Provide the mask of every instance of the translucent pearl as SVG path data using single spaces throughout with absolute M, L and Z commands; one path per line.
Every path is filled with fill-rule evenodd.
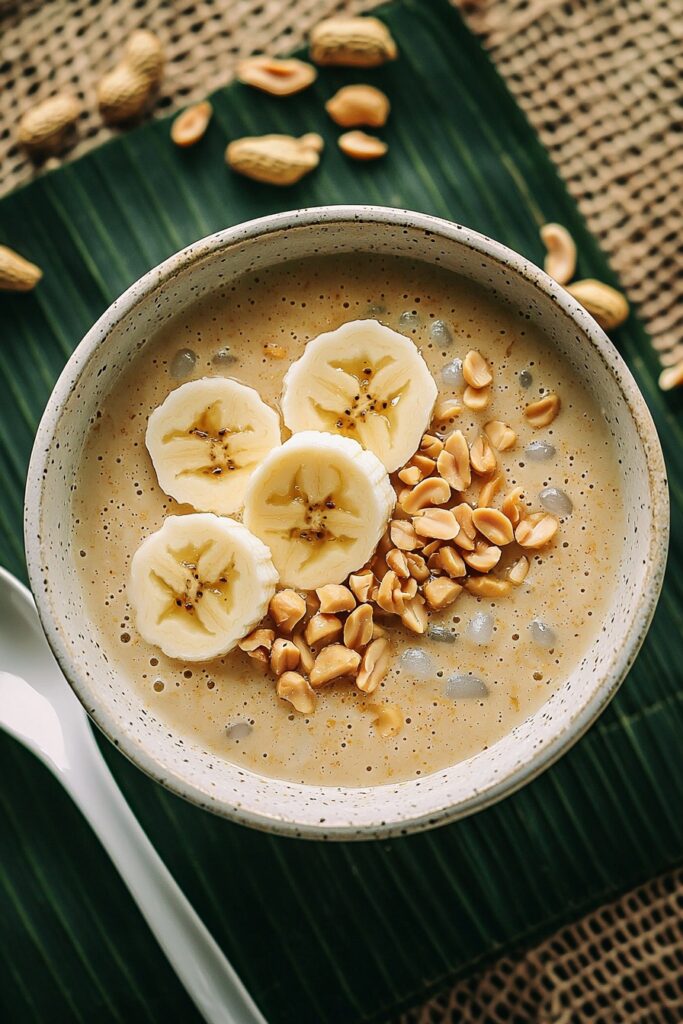
M 526 445 L 525 452 L 530 461 L 538 462 L 547 460 L 553 458 L 556 454 L 556 450 L 554 446 L 548 442 L 540 440 L 535 440 Z
M 456 634 L 446 627 L 434 625 L 429 627 L 427 632 L 427 636 L 434 641 L 443 643 L 452 644 L 456 642 L 457 636 Z
M 477 612 L 470 621 L 467 628 L 468 637 L 476 643 L 482 645 L 488 644 L 492 638 L 494 625 L 494 621 L 491 614 L 484 612 Z
M 233 354 L 228 346 L 225 346 L 217 351 L 213 356 L 211 361 L 215 365 L 227 365 L 237 361 L 237 357 Z
M 443 320 L 437 319 L 431 323 L 429 331 L 430 337 L 435 343 L 441 347 L 447 347 L 451 345 L 453 341 L 453 336 L 451 330 Z
M 254 730 L 251 724 L 243 721 L 227 726 L 225 731 L 228 739 L 235 740 L 240 740 L 245 738 Z
M 441 372 L 443 383 L 448 387 L 460 387 L 464 384 L 463 367 L 462 359 L 457 358 L 443 365 Z
M 197 358 L 196 353 L 189 349 L 180 349 L 175 354 L 172 360 L 169 368 L 170 374 L 174 379 L 182 379 L 188 376 L 193 372 Z
M 557 642 L 557 637 L 555 631 L 548 625 L 539 619 L 533 619 L 529 624 L 529 628 L 533 642 L 545 649 L 550 649 L 554 648 Z
M 533 376 L 529 370 L 524 370 L 519 373 L 519 381 L 521 386 L 526 389 L 530 387 L 533 382 Z
M 400 669 L 408 675 L 418 679 L 424 679 L 433 677 L 436 671 L 433 659 L 428 653 L 419 648 L 409 648 L 404 651 L 399 660 Z
M 539 500 L 542 506 L 555 515 L 559 517 L 567 516 L 571 514 L 573 510 L 573 504 L 567 494 L 562 490 L 555 487 L 549 487 L 542 490 L 539 494 Z
M 399 318 L 399 324 L 401 327 L 412 328 L 416 327 L 419 321 L 419 317 L 417 313 L 413 311 L 404 311 Z
M 454 674 L 447 679 L 444 689 L 445 697 L 456 700 L 461 699 L 480 699 L 485 698 L 488 694 L 488 688 L 484 681 L 478 677 L 464 674 Z

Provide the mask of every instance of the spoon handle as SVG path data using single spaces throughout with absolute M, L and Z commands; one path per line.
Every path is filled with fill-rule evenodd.
M 109 771 L 89 729 L 91 743 L 81 745 L 79 763 L 74 769 L 64 771 L 62 778 L 68 790 L 104 846 L 173 968 L 200 1012 L 209 1024 L 266 1024 L 265 1019 L 232 967 L 165 866 L 128 805 Z

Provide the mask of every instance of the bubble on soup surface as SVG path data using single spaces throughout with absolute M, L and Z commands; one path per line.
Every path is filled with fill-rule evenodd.
M 456 634 L 446 627 L 435 625 L 429 627 L 427 631 L 428 638 L 438 642 L 451 644 L 455 642 L 457 638 Z
M 417 326 L 419 319 L 417 312 L 413 311 L 404 311 L 399 318 L 399 326 L 407 328 L 413 328 Z
M 178 380 L 187 377 L 193 372 L 197 358 L 196 353 L 189 349 L 183 348 L 176 352 L 170 364 L 169 370 L 170 374 L 173 378 Z
M 211 361 L 215 365 L 228 365 L 237 362 L 237 357 L 233 354 L 228 346 L 224 346 L 213 355 Z
M 491 640 L 493 635 L 494 621 L 491 614 L 484 612 L 477 612 L 470 621 L 467 628 L 468 637 L 476 643 L 482 645 L 488 644 Z
M 368 308 L 367 313 L 369 317 L 376 318 L 386 313 L 386 307 L 382 305 L 372 303 Z
M 450 676 L 447 680 L 444 687 L 444 693 L 447 698 L 456 700 L 461 699 L 480 699 L 485 698 L 488 694 L 488 688 L 485 682 L 481 678 L 465 674 L 456 673 Z
M 529 370 L 524 370 L 519 373 L 519 381 L 521 386 L 525 389 L 530 387 L 533 382 L 533 376 Z
M 430 337 L 438 346 L 447 347 L 451 345 L 453 341 L 453 336 L 451 331 L 447 324 L 443 320 L 437 319 L 432 322 L 429 331 Z
M 457 358 L 443 365 L 441 371 L 441 375 L 444 385 L 451 387 L 459 387 L 464 384 L 463 367 L 462 359 Z
M 415 678 L 424 679 L 432 677 L 435 672 L 435 666 L 433 660 L 429 654 L 419 648 L 409 648 L 404 651 L 399 660 L 400 669 Z
M 537 618 L 529 622 L 529 629 L 534 643 L 543 648 L 548 650 L 554 648 L 557 642 L 557 636 L 554 630 L 548 624 Z
M 249 722 L 244 721 L 238 722 L 226 726 L 225 732 L 228 739 L 238 741 L 247 737 L 253 731 L 253 727 Z
M 539 500 L 541 504 L 546 510 L 559 517 L 567 516 L 571 514 L 573 510 L 573 504 L 566 492 L 556 487 L 551 486 L 544 489 L 539 493 Z
M 541 440 L 533 440 L 525 448 L 525 453 L 529 460 L 536 462 L 544 461 L 553 458 L 556 454 L 556 450 L 554 446 L 548 442 Z

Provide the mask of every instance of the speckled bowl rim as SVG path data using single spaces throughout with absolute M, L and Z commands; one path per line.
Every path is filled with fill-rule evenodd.
M 313 207 L 258 218 L 207 236 L 174 254 L 136 281 L 104 312 L 76 348 L 55 385 L 38 428 L 27 476 L 24 531 L 29 578 L 45 635 L 69 683 L 95 723 L 114 745 L 144 772 L 178 796 L 231 820 L 262 830 L 305 838 L 349 840 L 404 835 L 450 822 L 486 808 L 536 778 L 579 739 L 607 706 L 626 676 L 646 636 L 661 591 L 667 558 L 669 529 L 669 499 L 664 460 L 653 420 L 635 381 L 615 347 L 589 314 L 557 283 L 528 260 L 502 244 L 478 232 L 437 217 L 394 208 L 360 205 Z M 466 247 L 520 275 L 528 285 L 549 297 L 583 333 L 616 380 L 633 418 L 646 459 L 652 520 L 642 601 L 635 612 L 620 649 L 577 714 L 523 764 L 465 800 L 430 807 L 428 812 L 360 826 L 353 822 L 339 826 L 298 821 L 295 816 L 257 812 L 218 797 L 207 801 L 205 792 L 181 778 L 168 773 L 148 751 L 132 746 L 123 728 L 107 712 L 91 708 L 51 610 L 42 583 L 42 547 L 35 525 L 41 521 L 44 496 L 43 479 L 60 414 L 88 361 L 116 324 L 125 319 L 150 293 L 198 261 L 231 246 L 279 231 L 358 221 L 427 232 Z M 420 779 L 423 795 L 429 775 Z

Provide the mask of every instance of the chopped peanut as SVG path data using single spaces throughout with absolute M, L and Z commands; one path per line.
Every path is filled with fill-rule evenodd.
M 361 659 L 360 655 L 340 644 L 333 644 L 326 647 L 317 655 L 314 666 L 310 674 L 310 683 L 313 688 L 318 688 L 341 676 L 356 675 Z
M 472 350 L 467 353 L 463 362 L 463 374 L 466 384 L 475 389 L 482 389 L 492 384 L 493 377 L 487 362 L 477 350 Z
M 467 569 L 464 560 L 455 548 L 445 545 L 440 548 L 432 557 L 435 561 L 435 567 L 448 574 L 449 577 L 459 578 L 466 575 Z
M 370 643 L 364 653 L 356 679 L 356 686 L 361 690 L 367 693 L 372 693 L 387 674 L 390 662 L 390 649 L 389 640 L 380 635 Z
M 426 565 L 425 559 L 420 555 L 409 551 L 406 555 L 406 560 L 410 574 L 419 584 L 429 578 L 429 572 Z
M 393 570 L 389 570 L 384 576 L 380 584 L 377 595 L 375 599 L 380 608 L 388 613 L 401 614 L 404 606 L 404 596 L 399 579 Z
M 373 612 L 371 606 L 367 604 L 361 604 L 348 617 L 344 625 L 343 637 L 345 646 L 354 650 L 365 646 L 371 641 L 373 633 Z
M 440 610 L 452 604 L 462 592 L 463 588 L 452 580 L 446 577 L 438 577 L 430 581 L 424 585 L 423 590 L 424 595 L 430 607 L 436 610 Z
M 412 466 L 406 466 L 398 472 L 398 478 L 405 484 L 410 487 L 413 487 L 423 479 L 423 475 L 417 465 Z
M 290 633 L 306 613 L 306 602 L 302 596 L 290 589 L 285 589 L 275 594 L 270 602 L 269 613 L 279 630 Z
M 465 582 L 465 589 L 470 593 L 476 596 L 497 598 L 505 596 L 509 594 L 511 590 L 511 584 L 508 580 L 504 580 L 489 576 L 481 576 L 477 577 L 469 577 Z
M 345 586 L 336 584 L 328 584 L 316 589 L 316 593 L 320 602 L 320 611 L 325 614 L 329 613 L 334 614 L 340 612 L 350 611 L 355 608 L 356 602 L 354 597 L 350 590 Z
M 415 486 L 401 502 L 401 506 L 406 513 L 412 515 L 428 506 L 444 504 L 450 498 L 450 487 L 445 480 L 434 477 L 430 477 Z
M 411 522 L 407 520 L 393 520 L 390 524 L 390 535 L 392 543 L 401 550 L 406 551 L 411 551 L 421 547 L 421 543 Z
M 395 548 L 388 552 L 385 558 L 388 568 L 394 571 L 399 578 L 407 579 L 410 575 L 406 553 L 397 548 Z
M 427 625 L 427 614 L 424 605 L 424 598 L 419 594 L 408 601 L 406 601 L 401 615 L 401 621 L 407 628 L 416 633 L 421 634 L 425 632 Z
M 423 435 L 420 447 L 420 452 L 431 459 L 435 460 L 440 452 L 443 450 L 443 442 L 438 438 L 428 433 Z
M 283 638 L 277 638 L 273 644 L 270 657 L 270 666 L 275 675 L 280 676 L 286 671 L 297 669 L 299 665 L 301 656 L 298 647 L 290 640 Z
M 466 552 L 462 555 L 464 560 L 471 568 L 483 573 L 487 573 L 493 569 L 498 563 L 501 557 L 502 553 L 500 548 L 485 541 L 476 541 L 474 552 Z
M 451 540 L 456 537 L 461 529 L 452 511 L 445 509 L 432 508 L 424 510 L 420 515 L 413 518 L 413 522 L 416 532 L 419 536 L 441 540 Z
M 551 392 L 539 400 L 527 406 L 524 413 L 525 417 L 533 428 L 538 429 L 549 425 L 557 416 L 560 410 L 561 404 L 560 398 L 556 394 Z
M 437 402 L 432 415 L 432 424 L 441 427 L 454 420 L 461 413 L 461 405 L 456 399 L 450 398 Z
M 358 602 L 367 602 L 369 599 L 369 594 L 375 583 L 375 577 L 370 569 L 349 576 L 349 586 Z
M 463 394 L 463 402 L 466 407 L 473 411 L 483 411 L 487 406 L 490 400 L 491 394 L 491 387 L 489 386 L 478 389 L 473 388 L 468 385 Z
M 260 648 L 268 652 L 271 650 L 275 637 L 274 631 L 266 628 L 258 628 L 239 641 L 238 646 L 242 651 L 250 654 Z
M 305 673 L 309 674 L 313 667 L 315 660 L 315 656 L 301 633 L 296 633 L 292 635 L 292 642 L 298 649 L 300 657 L 300 666 Z
M 423 479 L 427 477 L 433 473 L 436 467 L 436 462 L 427 456 L 417 453 L 412 458 L 410 464 L 419 469 Z
M 453 512 L 461 530 L 455 539 L 456 544 L 461 548 L 465 550 L 474 550 L 474 539 L 476 536 L 476 529 L 473 523 L 473 509 L 468 503 L 464 502 L 453 508 Z
M 470 461 L 472 468 L 478 475 L 487 476 L 495 471 L 497 467 L 497 461 L 494 451 L 485 435 L 479 435 L 472 445 L 470 451 Z
M 512 428 L 503 422 L 498 420 L 493 420 L 485 424 L 484 430 L 491 444 L 499 451 L 506 451 L 514 447 L 516 440 L 516 435 Z
M 430 557 L 441 547 L 442 541 L 438 539 L 434 539 L 422 549 L 422 555 L 426 558 Z
M 304 631 L 304 636 L 307 643 L 312 646 L 328 644 L 339 639 L 342 633 L 342 622 L 337 616 L 329 614 L 317 613 L 309 620 Z
M 521 556 L 510 568 L 508 572 L 508 578 L 514 585 L 520 585 L 525 579 L 528 573 L 529 567 L 529 562 L 527 556 Z
M 268 358 L 279 360 L 286 358 L 288 353 L 285 347 L 277 343 L 268 342 L 270 343 L 265 343 L 263 347 L 264 353 Z
M 398 705 L 392 704 L 385 704 L 383 705 L 372 705 L 370 709 L 375 713 L 375 718 L 373 723 L 376 730 L 382 738 L 392 738 L 398 735 L 403 727 L 404 723 L 404 717 Z
M 478 507 L 490 507 L 494 496 L 502 489 L 504 482 L 503 474 L 499 472 L 484 483 L 480 490 L 478 498 Z
M 524 507 L 521 500 L 523 493 L 522 488 L 518 487 L 507 494 L 502 503 L 502 512 L 510 521 L 513 526 L 517 526 L 523 517 L 524 513 Z
M 310 714 L 314 711 L 316 699 L 315 693 L 305 678 L 296 671 L 285 671 L 278 680 L 276 690 L 278 697 L 290 702 L 297 712 L 304 714 Z
M 482 535 L 493 544 L 500 546 L 511 543 L 514 538 L 513 527 L 507 516 L 497 509 L 488 507 L 480 507 L 473 511 L 473 524 Z
M 549 513 L 539 512 L 531 515 L 521 521 L 517 526 L 515 532 L 515 539 L 520 546 L 527 548 L 540 548 L 550 542 L 559 528 L 559 521 Z

